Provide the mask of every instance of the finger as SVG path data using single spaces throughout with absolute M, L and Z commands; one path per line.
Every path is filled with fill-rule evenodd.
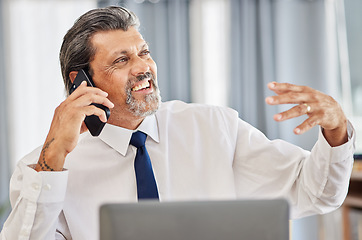
M 308 114 L 310 115 L 312 112 L 312 104 L 300 104 L 298 105 L 297 105 L 288 110 L 274 115 L 274 120 L 277 121 L 282 121 L 298 117 L 303 115 Z
M 88 94 L 94 94 L 106 97 L 108 96 L 108 93 L 100 89 L 95 87 L 91 87 L 87 86 L 85 81 L 83 81 L 79 87 L 75 90 L 74 91 L 68 98 L 71 100 L 73 100 L 83 95 Z
M 83 120 L 81 127 L 80 132 L 81 133 L 83 133 L 87 131 L 88 129 Z
M 86 116 L 90 116 L 93 115 L 98 116 L 101 121 L 103 122 L 107 122 L 107 118 L 104 110 L 93 105 L 88 105 L 90 106 L 85 107 L 83 111 L 83 112 Z
M 301 92 L 312 91 L 312 89 L 310 87 L 298 85 L 287 83 L 282 83 L 272 82 L 268 84 L 268 88 L 278 94 L 282 94 L 288 92 Z
M 298 135 L 300 135 L 308 131 L 312 128 L 317 125 L 319 125 L 320 118 L 316 116 L 312 116 L 307 119 L 301 124 L 294 129 L 294 133 Z
M 280 95 L 274 96 L 270 96 L 265 99 L 266 103 L 270 105 L 287 104 L 300 104 L 308 102 L 313 102 L 317 101 L 316 96 L 314 93 L 308 93 L 310 92 L 304 93 L 288 92 L 290 93 L 285 93 Z
M 89 105 L 93 103 L 95 103 L 103 105 L 109 108 L 113 108 L 114 106 L 114 104 L 107 98 L 106 97 L 95 94 L 87 94 L 80 96 L 74 103 L 76 107 L 80 107 Z

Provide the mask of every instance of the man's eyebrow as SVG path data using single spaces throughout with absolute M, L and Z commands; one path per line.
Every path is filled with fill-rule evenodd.
M 141 49 L 149 48 L 149 46 L 148 42 L 146 42 L 142 45 Z
M 129 52 L 126 50 L 116 50 L 118 51 L 114 51 L 110 56 L 112 57 L 116 57 L 121 55 L 125 55 Z
M 118 50 L 120 51 L 116 51 L 111 55 L 115 56 L 120 55 L 124 55 L 128 53 L 128 51 L 126 50 Z M 143 50 L 144 49 L 150 48 L 149 47 L 149 46 L 147 42 L 146 42 L 139 48 Z

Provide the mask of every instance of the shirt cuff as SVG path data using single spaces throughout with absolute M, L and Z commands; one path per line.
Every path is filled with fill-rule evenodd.
M 22 197 L 34 202 L 45 203 L 51 203 L 60 202 L 64 201 L 65 197 L 67 183 L 68 177 L 68 171 L 56 171 L 58 172 L 42 171 L 38 172 L 33 169 L 31 165 L 26 165 L 23 162 L 23 166 L 21 166 L 23 174 L 22 185 L 21 193 Z
M 322 130 L 320 127 L 318 141 L 320 150 L 325 153 L 328 157 L 326 158 L 330 158 L 332 163 L 340 162 L 346 160 L 346 157 L 353 156 L 353 154 L 355 150 L 355 131 L 350 121 L 347 122 L 347 127 L 348 141 L 345 143 L 339 146 L 333 147 L 331 147 L 325 138 L 322 132 Z

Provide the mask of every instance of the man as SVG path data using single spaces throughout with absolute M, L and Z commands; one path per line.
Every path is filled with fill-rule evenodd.
M 319 138 L 311 153 L 283 141 L 269 141 L 262 133 L 238 118 L 237 113 L 230 109 L 186 103 L 176 101 L 161 103 L 157 83 L 157 70 L 146 42 L 138 31 L 139 24 L 136 16 L 124 8 L 110 7 L 90 11 L 82 16 L 65 35 L 60 54 L 61 68 L 67 90 L 71 89 L 72 83 L 81 69 L 86 69 L 90 74 L 97 88 L 87 87 L 84 82 L 56 109 L 50 129 L 44 145 L 31 153 L 19 162 L 11 180 L 11 200 L 13 209 L 1 233 L 1 239 L 15 239 L 19 235 L 25 239 L 98 239 L 98 209 L 101 204 L 107 202 L 136 202 L 140 196 L 133 162 L 139 151 L 129 144 L 136 130 L 147 134 L 146 146 L 152 165 L 155 181 L 157 185 L 156 196 L 161 201 L 207 199 L 268 198 L 286 197 L 292 206 L 292 218 L 328 212 L 340 206 L 346 196 L 353 159 L 354 132 L 337 102 L 327 95 L 307 87 L 274 82 L 267 85 L 278 95 L 266 98 L 268 104 L 296 104 L 296 106 L 275 116 L 275 120 L 281 121 L 306 114 L 310 117 L 294 130 L 296 134 L 301 134 L 317 125 L 321 126 Z M 103 122 L 107 121 L 105 112 L 91 103 L 101 104 L 111 109 L 110 117 L 99 137 L 91 137 L 84 124 L 85 116 L 96 115 Z

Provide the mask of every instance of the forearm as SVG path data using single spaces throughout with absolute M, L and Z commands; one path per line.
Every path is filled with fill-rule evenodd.
M 343 202 L 346 196 L 353 164 L 354 142 L 354 138 L 355 138 L 352 126 L 349 124 L 347 143 L 336 147 L 331 147 L 324 134 L 320 133 L 318 141 L 312 150 L 310 157 L 304 162 L 302 170 L 298 180 L 297 186 L 294 193 L 294 203 L 299 205 L 298 211 L 293 211 L 293 217 L 297 218 L 306 216 L 317 213 L 321 214 L 329 212 L 339 207 Z
M 59 214 L 62 210 L 65 194 L 67 182 L 67 172 L 37 172 L 27 165 L 33 161 L 20 161 L 11 179 L 10 186 L 10 199 L 12 206 L 12 210 L 5 224 L 1 233 L 2 240 L 7 239 L 54 239 Z M 32 153 L 30 158 L 34 158 L 38 153 Z
M 349 138 L 347 143 L 337 147 L 331 147 L 321 132 L 318 140 L 311 153 L 296 146 L 280 140 L 269 141 L 258 131 L 240 127 L 236 148 L 235 159 L 233 165 L 238 196 L 244 198 L 267 198 L 284 197 L 288 199 L 291 205 L 291 214 L 292 218 L 299 218 L 314 214 L 318 214 L 325 213 L 337 208 L 343 201 L 348 188 L 348 182 L 350 177 L 353 160 L 354 144 L 354 134 L 352 126 L 349 124 L 348 130 L 349 134 Z
M 54 203 L 41 203 L 33 202 L 25 198 L 21 198 L 15 207 L 11 212 L 8 219 L 5 223 L 3 229 L 1 233 L 2 240 L 9 239 L 32 239 L 36 240 L 41 239 L 55 239 L 58 220 L 58 217 L 62 209 L 62 202 Z
M 58 143 L 56 138 L 47 136 L 49 137 L 47 138 L 40 154 L 39 159 L 35 167 L 35 170 L 39 172 L 40 171 L 62 171 L 64 166 L 65 158 L 67 154 L 62 147 L 58 147 Z

